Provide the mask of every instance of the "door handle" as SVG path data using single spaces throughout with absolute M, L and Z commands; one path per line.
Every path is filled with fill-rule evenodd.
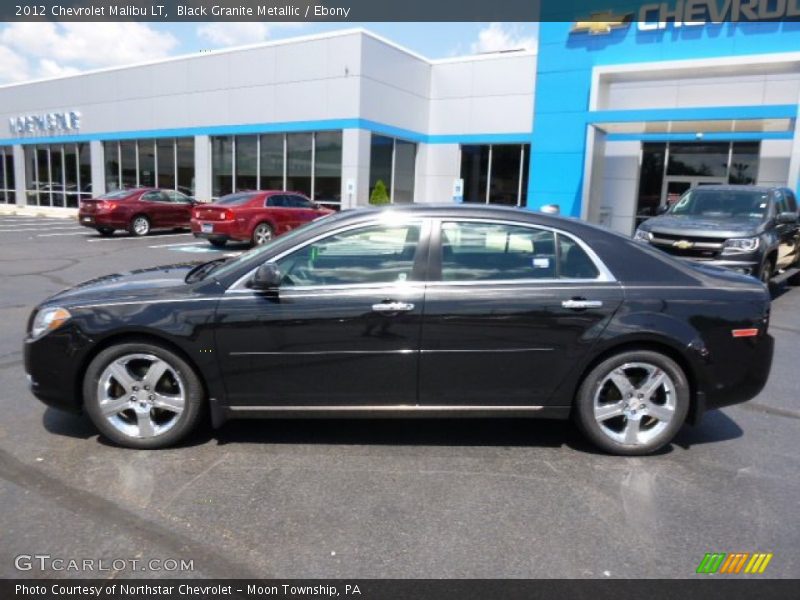
M 382 313 L 388 313 L 407 312 L 413 310 L 415 305 L 412 303 L 400 302 L 394 301 L 396 302 L 386 302 L 374 304 L 372 306 L 372 311 Z
M 574 310 L 579 310 L 591 308 L 600 308 L 603 306 L 603 302 L 598 300 L 589 300 L 578 298 L 571 299 L 562 301 L 562 307 Z

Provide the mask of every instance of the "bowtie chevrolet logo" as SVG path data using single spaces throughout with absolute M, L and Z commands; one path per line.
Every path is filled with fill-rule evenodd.
M 673 243 L 673 246 L 678 249 L 683 250 L 687 250 L 693 247 L 694 243 L 688 240 L 678 240 Z
M 613 29 L 624 28 L 629 26 L 633 16 L 632 12 L 618 15 L 615 15 L 610 11 L 592 13 L 586 21 L 577 21 L 574 23 L 570 33 L 587 33 L 591 35 L 601 35 L 610 33 Z

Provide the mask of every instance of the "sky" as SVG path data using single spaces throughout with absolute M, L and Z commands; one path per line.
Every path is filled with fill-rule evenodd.
M 328 22 L 284 23 L 247 22 L 243 23 L 168 23 L 119 22 L 85 23 L 19 22 L 15 23 L 0 23 L 0 84 L 18 82 L 73 74 L 88 70 L 117 66 L 266 41 L 357 27 L 363 27 L 431 59 L 520 48 L 535 49 L 538 30 L 536 23 L 332 23 Z

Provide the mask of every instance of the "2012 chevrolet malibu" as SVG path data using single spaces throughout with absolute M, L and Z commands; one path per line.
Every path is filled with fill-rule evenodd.
M 573 418 L 593 444 L 610 453 L 633 455 L 650 453 L 670 442 L 685 422 L 697 423 L 706 410 L 749 400 L 758 394 L 768 378 L 774 345 L 768 331 L 770 300 L 765 285 L 750 277 L 714 268 L 684 263 L 652 248 L 582 222 L 515 208 L 418 206 L 346 211 L 309 223 L 239 257 L 192 265 L 174 265 L 100 277 L 53 296 L 32 311 L 24 347 L 26 369 L 33 394 L 52 407 L 86 412 L 103 435 L 122 445 L 138 448 L 159 448 L 177 443 L 195 427 L 205 412 L 216 427 L 230 418 L 365 416 L 481 416 Z

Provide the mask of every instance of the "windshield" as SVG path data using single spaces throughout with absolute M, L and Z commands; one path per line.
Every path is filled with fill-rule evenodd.
M 257 194 L 251 193 L 237 193 L 225 196 L 215 201 L 214 204 L 219 205 L 242 205 L 248 202 L 257 196 Z
M 669 209 L 668 214 L 713 217 L 763 218 L 767 213 L 769 202 L 769 196 L 767 192 L 751 190 L 727 190 L 695 188 L 689 191 L 676 203 Z
M 318 218 L 284 234 L 274 238 L 270 241 L 260 246 L 256 247 L 221 265 L 213 271 L 215 277 L 219 278 L 236 269 L 241 265 L 255 257 L 267 254 L 279 243 L 296 238 L 305 233 L 310 229 L 319 225 L 323 220 L 326 222 L 335 216 L 344 213 L 332 213 L 328 215 Z

